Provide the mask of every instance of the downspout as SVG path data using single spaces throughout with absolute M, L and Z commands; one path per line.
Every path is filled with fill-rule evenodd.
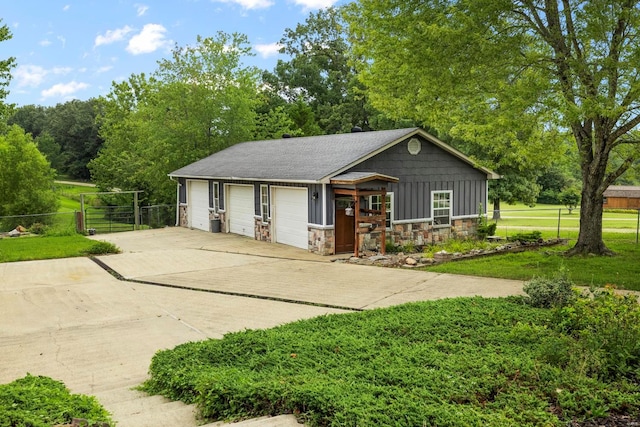
M 176 189 L 177 187 L 176 194 L 176 219 L 175 226 L 177 227 L 179 226 L 180 204 L 180 187 L 181 185 L 179 181 L 176 181 L 177 184 Z M 170 180 L 175 181 L 173 177 L 169 175 L 170 179 Z

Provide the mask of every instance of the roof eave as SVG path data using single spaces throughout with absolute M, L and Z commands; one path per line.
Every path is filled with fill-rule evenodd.
M 319 180 L 288 179 L 261 178 L 247 177 L 219 176 L 212 176 L 173 174 L 168 174 L 169 177 L 174 178 L 196 179 L 199 180 L 217 180 L 240 181 L 276 182 L 289 183 L 314 184 L 318 184 L 323 183 Z

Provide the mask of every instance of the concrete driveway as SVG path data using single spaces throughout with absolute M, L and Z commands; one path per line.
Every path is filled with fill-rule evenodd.
M 332 263 L 330 258 L 317 256 L 288 246 L 260 242 L 234 235 L 208 233 L 180 228 L 163 229 L 94 236 L 100 240 L 112 241 L 122 249 L 122 254 L 99 257 L 100 261 L 128 280 L 120 280 L 88 258 L 80 258 L 0 264 L 0 383 L 10 382 L 27 374 L 44 375 L 63 381 L 73 392 L 94 395 L 113 413 L 119 427 L 136 426 L 196 426 L 191 408 L 156 397 L 145 397 L 130 389 L 145 380 L 150 360 L 155 352 L 189 341 L 223 337 L 224 333 L 251 328 L 266 328 L 300 319 L 331 313 L 388 306 L 405 302 L 465 295 L 502 296 L 521 292 L 521 282 Z M 286 425 L 281 419 L 276 425 Z

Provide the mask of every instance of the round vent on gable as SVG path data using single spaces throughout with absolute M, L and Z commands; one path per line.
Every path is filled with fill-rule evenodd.
M 421 143 L 419 139 L 414 137 L 415 138 L 411 138 L 408 142 L 407 149 L 408 147 L 408 152 L 413 155 L 417 155 L 421 150 Z

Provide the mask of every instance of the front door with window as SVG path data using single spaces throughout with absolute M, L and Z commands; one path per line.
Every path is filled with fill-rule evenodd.
M 346 213 L 346 209 L 350 206 L 352 201 L 351 198 L 336 198 L 335 227 L 335 254 L 353 252 L 355 248 L 355 215 L 348 216 Z

